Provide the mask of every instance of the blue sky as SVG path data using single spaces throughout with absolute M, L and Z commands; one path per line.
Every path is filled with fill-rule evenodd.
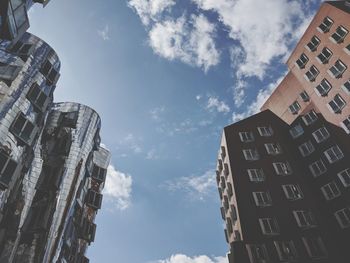
M 55 94 L 55 101 L 75 101 L 91 106 L 100 113 L 103 125 L 102 134 L 103 142 L 111 151 L 113 156 L 107 179 L 103 207 L 98 214 L 96 239 L 87 253 L 92 262 L 153 263 L 224 263 L 227 250 L 219 208 L 219 199 L 215 184 L 214 171 L 222 128 L 228 124 L 255 113 L 286 72 L 284 62 L 320 5 L 320 0 L 136 0 L 106 0 L 97 2 L 90 0 L 53 0 L 44 10 L 38 5 L 30 11 L 31 27 L 30 31 L 48 42 L 57 52 L 62 62 L 61 76 Z

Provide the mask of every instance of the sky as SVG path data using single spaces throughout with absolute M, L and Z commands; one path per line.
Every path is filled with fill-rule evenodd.
M 95 109 L 102 118 L 102 142 L 112 153 L 111 164 L 108 169 L 102 209 L 98 212 L 96 237 L 87 254 L 91 263 L 226 263 L 226 254 L 228 250 L 224 235 L 224 225 L 220 215 L 220 206 L 215 177 L 216 160 L 223 127 L 258 112 L 260 107 L 286 73 L 287 69 L 284 63 L 321 4 L 321 0 L 108 0 L 98 2 L 91 0 L 53 0 L 43 9 L 39 4 L 30 10 L 31 32 L 43 39 L 55 49 L 61 60 L 61 76 L 55 92 L 55 101 L 71 101 L 83 103 Z

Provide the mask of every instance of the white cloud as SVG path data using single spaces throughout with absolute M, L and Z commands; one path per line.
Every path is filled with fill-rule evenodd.
M 214 24 L 210 23 L 206 17 L 202 15 L 197 16 L 192 15 L 190 21 L 187 21 L 184 15 L 176 20 L 168 20 L 157 23 L 153 26 L 149 33 L 149 43 L 155 53 L 169 60 L 173 60 L 178 59 L 185 63 L 199 67 L 206 71 L 211 67 L 216 65 L 219 63 L 220 53 L 216 48 L 214 39 L 215 33 L 215 28 Z
M 197 95 L 196 98 L 197 101 L 201 99 L 203 97 L 201 95 Z
M 164 112 L 165 111 L 165 107 L 163 106 L 161 107 L 157 107 L 151 110 L 150 110 L 149 114 L 150 113 L 152 119 L 156 121 L 160 121 L 161 120 L 161 116 Z
M 207 105 L 206 107 L 207 109 L 213 111 L 211 110 L 216 110 L 217 112 L 224 113 L 228 113 L 230 111 L 230 107 L 224 102 L 219 100 L 218 98 L 214 97 L 210 97 L 209 96 Z
M 160 158 L 160 157 L 157 153 L 156 149 L 152 149 L 148 151 L 146 157 L 147 160 L 156 160 Z
M 158 263 L 228 263 L 228 261 L 226 257 L 215 257 L 211 258 L 205 255 L 198 256 L 192 257 L 187 256 L 182 254 L 174 254 L 176 255 L 172 255 L 170 258 L 163 260 L 159 260 L 155 262 Z
M 136 137 L 136 136 L 131 133 L 128 133 L 123 139 L 118 142 L 119 146 L 127 148 L 131 150 L 136 154 L 142 153 L 142 148 L 140 145 L 140 143 L 141 139 Z
M 157 21 L 163 12 L 170 9 L 171 7 L 175 5 L 175 1 L 173 0 L 129 0 L 128 5 L 136 11 L 144 25 L 149 25 L 151 21 Z
M 110 165 L 107 170 L 107 174 L 105 186 L 104 191 L 103 191 L 107 201 L 113 202 L 113 203 L 117 209 L 123 210 L 129 207 L 131 202 L 132 182 L 132 178 L 131 176 L 116 170 L 114 166 Z
M 98 30 L 97 32 L 100 37 L 105 41 L 109 40 L 110 39 L 109 32 L 109 26 L 107 23 L 104 28 L 102 30 Z
M 180 177 L 180 178 L 174 180 L 170 180 L 165 182 L 164 186 L 171 191 L 177 191 L 179 190 L 187 192 L 191 198 L 203 200 L 207 196 L 214 192 L 216 188 L 216 178 L 214 170 L 208 170 L 203 175 L 197 176 Z

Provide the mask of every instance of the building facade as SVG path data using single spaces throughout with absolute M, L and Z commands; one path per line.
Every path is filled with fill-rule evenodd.
M 350 128 L 350 43 L 350 1 L 328 1 L 323 4 L 293 52 L 287 63 L 289 72 L 262 107 L 262 112 L 224 128 L 218 159 L 217 172 L 217 180 L 221 203 L 221 214 L 226 223 L 225 234 L 230 248 L 229 263 L 304 262 L 344 263 L 350 260 L 349 246 L 350 242 L 350 146 L 349 134 Z

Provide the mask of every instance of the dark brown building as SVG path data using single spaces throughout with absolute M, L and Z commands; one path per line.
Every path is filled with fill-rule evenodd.
M 350 263 L 350 139 L 348 134 L 350 130 L 350 45 L 350 1 L 324 2 L 287 63 L 290 71 L 262 108 L 262 112 L 224 128 L 218 159 L 217 172 L 218 188 L 222 204 L 221 213 L 226 224 L 225 235 L 230 246 L 229 263 L 260 263 L 291 262 L 310 263 L 314 262 L 329 263 Z

